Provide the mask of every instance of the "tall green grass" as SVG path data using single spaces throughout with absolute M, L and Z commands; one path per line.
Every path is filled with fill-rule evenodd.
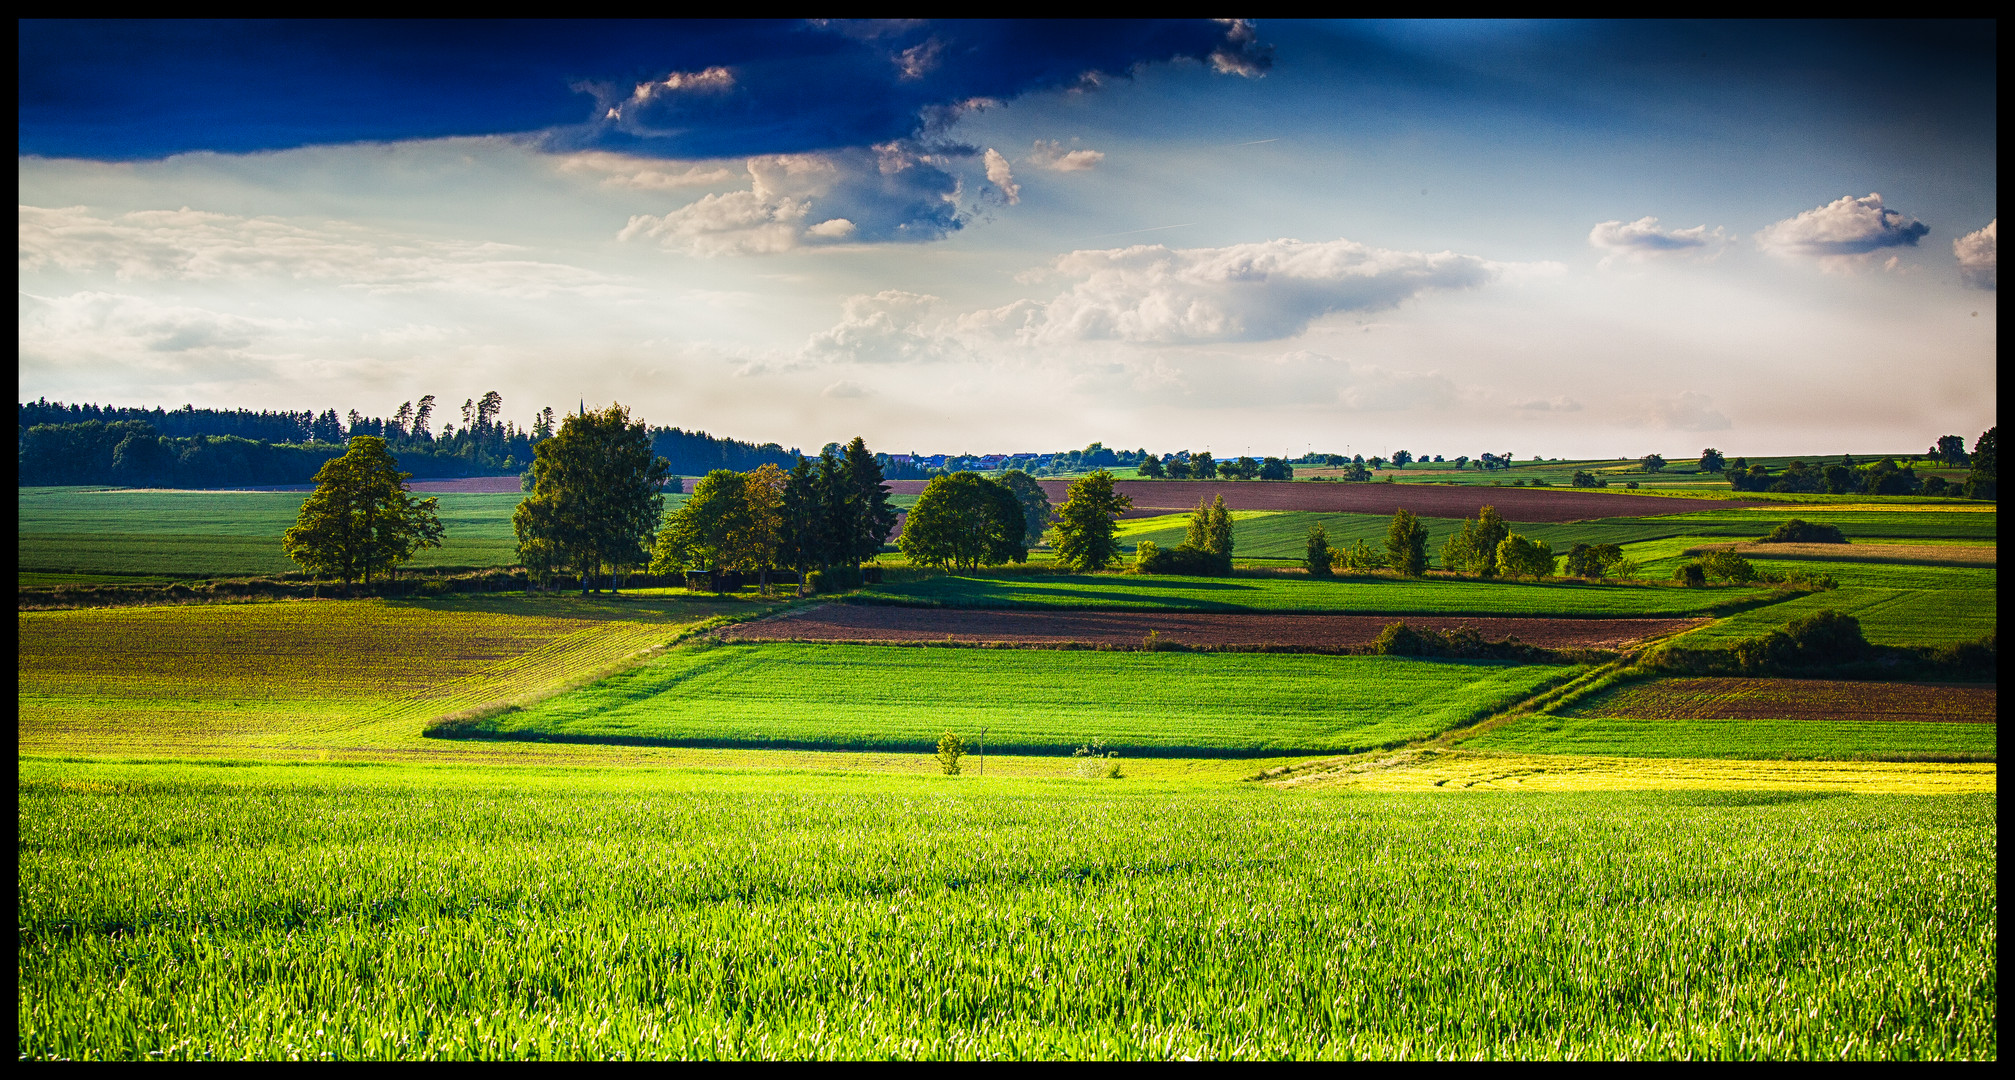
M 1995 1058 L 1998 1054 L 1996 798 L 1856 796 L 1784 792 L 1535 795 L 1325 794 L 1102 781 L 703 775 L 668 771 L 100 766 L 24 763 L 17 793 L 17 1055 L 23 1059 L 816 1058 Z
M 1464 749 L 1529 753 L 1678 758 L 1750 758 L 1757 759 L 1994 761 L 1998 748 L 1996 724 L 1963 723 L 1782 720 L 1647 719 L 1536 714 L 1463 742 Z

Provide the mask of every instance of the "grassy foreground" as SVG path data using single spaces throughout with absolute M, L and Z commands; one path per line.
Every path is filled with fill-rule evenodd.
M 1996 799 L 1739 792 L 1443 796 L 1170 784 L 581 770 L 94 765 L 25 761 L 18 776 L 17 1053 L 21 1058 L 758 1057 L 1997 1057 Z

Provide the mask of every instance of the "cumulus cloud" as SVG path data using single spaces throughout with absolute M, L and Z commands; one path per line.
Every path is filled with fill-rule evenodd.
M 746 164 L 751 186 L 746 190 L 712 194 L 664 215 L 635 215 L 618 234 L 619 240 L 646 238 L 699 257 L 768 254 L 845 240 L 890 241 L 937 239 L 962 227 L 965 220 L 957 203 L 962 185 L 944 156 L 892 144 L 868 149 L 750 158 Z
M 1301 334 L 1314 319 L 1333 312 L 1386 309 L 1426 292 L 1477 286 L 1523 266 L 1509 266 L 1453 253 L 1410 253 L 1375 249 L 1343 240 L 1318 243 L 1277 240 L 1222 248 L 1180 250 L 1157 246 L 1074 252 L 1057 260 L 1046 276 L 1076 278 L 1076 283 L 1048 300 L 1022 299 L 1005 305 L 938 316 L 932 310 L 936 298 L 894 290 L 847 300 L 841 322 L 811 338 L 801 355 L 808 360 L 895 361 L 969 356 L 998 345 L 1057 346 L 1113 341 L 1144 345 L 1192 345 L 1285 339 Z M 1372 378 L 1353 407 L 1375 408 L 1385 385 Z
M 872 391 L 858 383 L 851 380 L 842 379 L 829 385 L 822 390 L 820 396 L 826 398 L 860 398 L 871 396 Z
M 1953 250 L 1959 264 L 1962 279 L 1967 285 L 1991 291 L 1997 291 L 1997 218 L 1982 229 L 1965 235 L 1954 241 Z
M 1270 69 L 1272 48 L 1259 42 L 1255 26 L 1250 20 L 1238 19 L 1218 20 L 1226 29 L 1224 42 L 1209 54 L 1208 60 L 1214 70 L 1223 74 L 1234 74 L 1249 78 L 1261 77 Z
M 1475 256 L 1383 250 L 1342 239 L 1324 242 L 1279 239 L 1218 248 L 1172 249 L 1158 245 L 1071 252 L 1054 262 L 1055 272 L 1078 282 L 1046 304 L 1039 323 L 1024 328 L 1039 340 L 1110 340 L 1166 344 L 1284 339 L 1301 333 L 1312 320 L 1333 312 L 1385 310 L 1428 291 L 1474 287 L 1495 279 L 1503 268 Z
M 1720 227 L 1709 230 L 1705 224 L 1685 229 L 1661 229 L 1656 217 L 1647 216 L 1632 222 L 1608 221 L 1595 225 L 1589 235 L 1589 244 L 1609 254 L 1604 263 L 1618 256 L 1640 261 L 1661 256 L 1692 254 L 1720 250 L 1730 239 Z
M 1731 428 L 1731 423 L 1726 416 L 1714 408 L 1711 398 L 1698 392 L 1686 391 L 1673 398 L 1653 402 L 1647 410 L 1647 418 L 1662 427 L 1692 432 L 1719 431 Z
M 851 296 L 843 304 L 841 321 L 830 329 L 814 335 L 805 347 L 806 358 L 828 361 L 891 362 L 940 356 L 947 345 L 944 335 L 935 328 L 926 328 L 923 319 L 939 298 L 929 295 L 888 289 L 877 294 Z
M 1914 246 L 1930 230 L 1925 224 L 1885 205 L 1879 192 L 1861 198 L 1845 197 L 1766 227 L 1756 235 L 1761 249 L 1779 256 L 1817 258 L 1829 269 L 1845 269 L 1869 261 L 1872 254 L 1885 248 Z
M 1058 140 L 1035 140 L 1027 160 L 1037 167 L 1060 172 L 1087 171 L 1095 168 L 1104 161 L 1105 156 L 1102 152 L 1087 148 L 1065 149 Z
M 536 298 L 562 294 L 631 294 L 636 290 L 604 274 L 529 257 L 524 249 L 505 244 L 412 237 L 343 222 L 299 222 L 267 217 L 244 217 L 182 208 L 100 216 L 81 206 L 54 208 L 18 206 L 18 268 L 22 274 L 54 269 L 78 273 L 109 271 L 119 280 L 240 280 L 266 278 L 331 281 L 348 288 L 377 293 L 437 291 L 501 294 L 518 298 Z
M 995 149 L 989 148 L 984 153 L 984 165 L 987 178 L 999 191 L 1009 205 L 1019 204 L 1019 185 L 1015 183 L 1009 161 Z

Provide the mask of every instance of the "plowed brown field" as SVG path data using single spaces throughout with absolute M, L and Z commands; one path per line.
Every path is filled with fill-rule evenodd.
M 1823 680 L 1701 678 L 1661 680 L 1627 687 L 1593 704 L 1584 715 L 1647 719 L 1768 719 L 1995 723 L 1997 718 L 1997 687 L 1967 684 L 1879 683 Z
M 1452 485 L 1353 483 L 1178 481 L 1117 481 L 1114 490 L 1134 500 L 1133 517 L 1192 509 L 1198 501 L 1222 494 L 1231 510 L 1307 511 L 1388 515 L 1402 508 L 1422 517 L 1473 518 L 1483 505 L 1494 505 L 1506 519 L 1519 522 L 1563 522 L 1608 517 L 1650 516 L 1769 505 L 1761 502 L 1685 499 L 1558 489 L 1505 488 Z M 1066 498 L 1070 480 L 1041 480 L 1041 485 L 1054 504 Z M 891 493 L 914 494 L 923 491 L 924 481 L 891 481 Z
M 755 641 L 912 642 L 998 643 L 1032 645 L 1073 644 L 1139 645 L 1151 630 L 1181 645 L 1278 646 L 1305 651 L 1327 651 L 1368 644 L 1394 618 L 1387 616 L 962 610 L 828 604 L 773 619 L 735 625 L 720 632 L 723 639 Z M 1408 625 L 1441 629 L 1470 626 L 1492 642 L 1513 635 L 1524 643 L 1551 648 L 1616 648 L 1647 637 L 1674 632 L 1705 621 L 1678 619 L 1581 619 L 1408 617 Z

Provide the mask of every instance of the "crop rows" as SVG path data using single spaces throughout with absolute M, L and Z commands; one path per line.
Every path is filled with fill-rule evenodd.
M 1868 720 L 1762 719 L 1652 719 L 1621 717 L 1572 717 L 1541 714 L 1527 717 L 1463 743 L 1464 748 L 1539 754 L 1608 755 L 1634 757 L 1707 758 L 1784 758 L 1814 760 L 1889 760 L 1994 761 L 1997 754 L 1997 728 L 1993 723 L 1917 723 Z
M 1991 797 L 1821 797 L 1762 794 L 1427 796 L 1312 793 L 935 777 L 874 780 L 589 771 L 136 767 L 24 765 L 18 797 L 17 1052 L 22 1058 L 973 1057 L 1996 1057 L 1996 801 Z
M 1004 752 L 1064 753 L 1097 737 L 1129 752 L 1197 756 L 1343 752 L 1426 736 L 1510 703 L 1571 676 L 1577 668 L 1318 655 L 1157 653 L 766 644 L 678 650 L 569 694 L 491 720 L 485 730 L 506 737 L 687 745 L 763 745 L 826 749 L 929 749 L 948 728 L 975 742 L 985 725 L 987 744 Z

